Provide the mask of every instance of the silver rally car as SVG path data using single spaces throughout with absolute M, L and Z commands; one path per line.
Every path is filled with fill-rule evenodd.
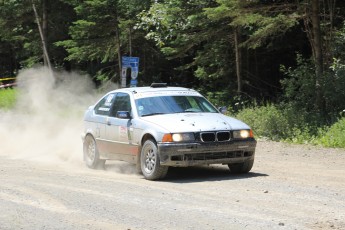
M 82 135 L 83 143 L 84 159 L 88 167 L 93 168 L 104 167 L 105 160 L 120 160 L 136 164 L 139 171 L 149 180 L 157 180 L 165 177 L 169 166 L 182 167 L 197 165 L 222 164 L 227 164 L 231 173 L 246 173 L 250 171 L 254 162 L 256 142 L 249 126 L 239 120 L 226 116 L 221 113 L 197 91 L 190 89 L 178 87 L 168 87 L 164 84 L 154 84 L 149 87 L 124 88 L 109 92 L 94 105 L 89 107 L 84 116 L 84 131 Z

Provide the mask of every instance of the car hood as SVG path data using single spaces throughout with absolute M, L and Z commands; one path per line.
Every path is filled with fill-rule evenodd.
M 174 114 L 154 115 L 153 116 L 141 117 L 141 119 L 154 124 L 160 126 L 165 129 L 172 133 L 175 132 L 197 132 L 201 131 L 224 130 L 230 130 L 249 129 L 249 126 L 242 122 L 238 120 L 224 115 L 219 113 L 178 113 Z

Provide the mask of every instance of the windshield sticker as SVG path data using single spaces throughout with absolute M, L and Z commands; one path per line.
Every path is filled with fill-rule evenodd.
M 199 93 L 195 91 L 157 91 L 153 92 L 152 91 L 148 92 L 141 92 L 134 95 L 135 99 L 150 97 L 161 96 L 173 96 L 188 95 L 201 96 L 200 93 Z
M 111 109 L 109 108 L 100 107 L 98 110 L 101 111 L 109 111 Z
M 107 98 L 104 104 L 106 106 L 110 107 L 111 105 L 112 99 L 114 98 L 114 94 L 110 94 Z

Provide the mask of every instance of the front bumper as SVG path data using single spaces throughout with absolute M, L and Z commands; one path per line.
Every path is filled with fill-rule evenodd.
M 188 143 L 158 143 L 158 149 L 160 156 L 161 161 L 160 164 L 170 166 L 182 166 L 180 167 L 197 165 L 218 164 L 224 164 L 239 163 L 244 162 L 248 160 L 254 159 L 256 143 L 257 143 L 255 139 L 250 139 L 248 140 L 232 140 L 224 142 L 212 142 L 206 143 L 202 142 Z

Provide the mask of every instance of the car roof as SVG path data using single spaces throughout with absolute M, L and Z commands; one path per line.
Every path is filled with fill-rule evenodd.
M 138 93 L 155 92 L 172 91 L 187 91 L 198 92 L 193 89 L 181 87 L 133 87 L 129 88 L 122 88 L 114 90 L 108 93 L 122 92 L 133 93 Z

